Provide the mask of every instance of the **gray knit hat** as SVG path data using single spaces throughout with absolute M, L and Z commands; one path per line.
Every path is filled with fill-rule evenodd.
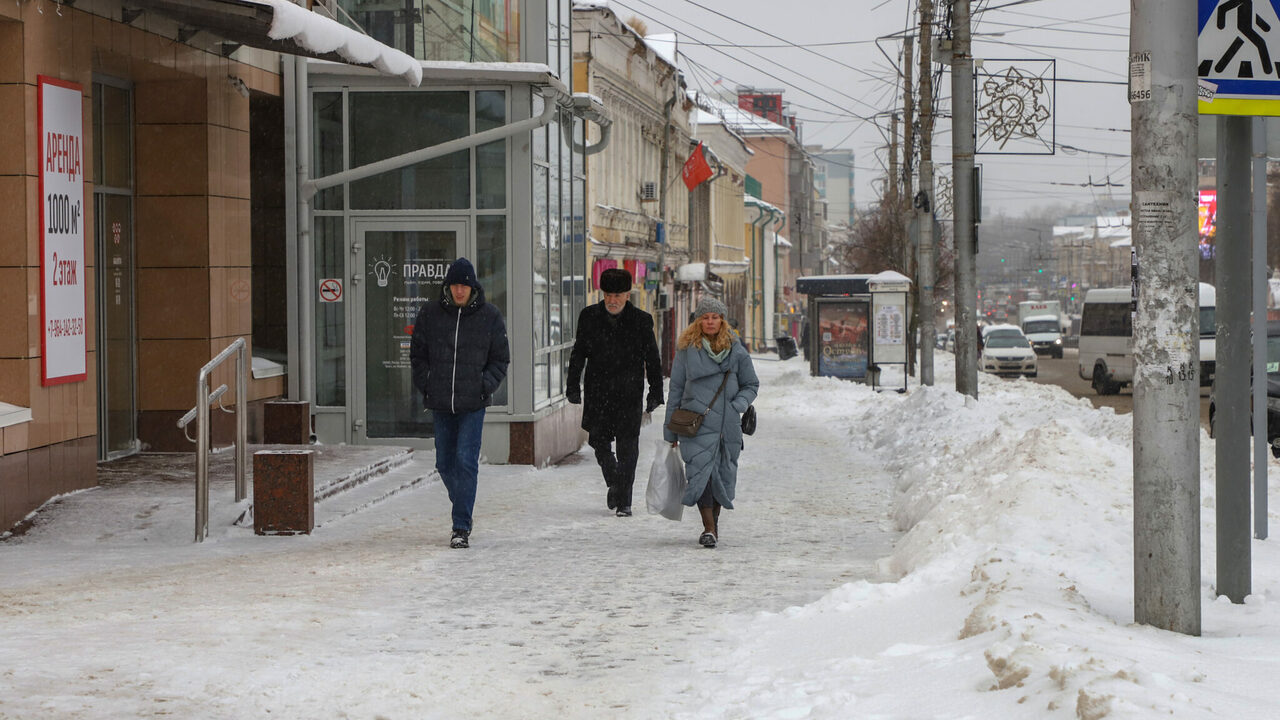
M 723 318 L 727 318 L 728 312 L 727 307 L 721 300 L 709 295 L 705 295 L 699 301 L 695 307 L 693 315 L 695 322 L 707 313 L 717 313 Z

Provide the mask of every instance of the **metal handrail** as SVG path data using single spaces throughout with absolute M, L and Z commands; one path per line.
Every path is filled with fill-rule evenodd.
M 197 421 L 197 464 L 195 510 L 195 542 L 202 542 L 208 531 L 209 486 L 208 473 L 210 446 L 210 403 L 226 392 L 226 384 L 209 393 L 209 377 L 214 369 L 234 353 L 236 354 L 236 411 L 235 462 L 235 499 L 237 503 L 247 498 L 247 383 L 248 377 L 247 344 L 244 338 L 238 338 L 208 363 L 199 372 L 196 391 L 197 405 L 176 423 L 183 431 L 193 418 Z
M 177 426 L 184 430 L 184 434 L 190 442 L 196 442 L 196 439 L 191 437 L 186 431 L 186 426 L 196 417 L 198 408 L 194 407 L 177 421 Z M 221 396 L 229 389 L 225 383 L 210 393 L 208 398 L 210 403 L 220 400 Z

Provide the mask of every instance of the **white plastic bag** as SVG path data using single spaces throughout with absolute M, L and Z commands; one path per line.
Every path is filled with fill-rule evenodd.
M 675 521 L 681 521 L 684 507 L 683 499 L 687 486 L 684 464 L 677 448 L 673 447 L 664 440 L 659 440 L 650 472 L 646 494 L 646 503 L 649 513 L 658 514 Z

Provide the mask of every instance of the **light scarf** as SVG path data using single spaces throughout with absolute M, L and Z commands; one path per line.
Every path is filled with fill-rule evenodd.
M 702 339 L 702 346 L 709 357 L 717 363 L 721 363 L 725 359 L 732 349 L 732 346 L 726 348 L 718 353 L 713 352 L 709 342 L 704 336 Z

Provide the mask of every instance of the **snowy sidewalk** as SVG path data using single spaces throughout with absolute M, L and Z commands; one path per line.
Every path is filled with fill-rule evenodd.
M 181 534 L 143 533 L 132 544 L 100 545 L 64 534 L 90 530 L 93 517 L 54 517 L 29 534 L 0 545 L 0 718 L 242 717 L 529 718 L 662 717 L 692 712 L 671 681 L 698 677 L 707 656 L 724 651 L 726 620 L 813 602 L 844 583 L 874 576 L 875 562 L 892 551 L 891 478 L 851 437 L 846 402 L 869 396 L 837 381 L 810 379 L 802 362 L 758 359 L 760 430 L 747 443 L 741 462 L 736 510 L 723 513 L 720 548 L 708 551 L 695 545 L 701 527 L 694 509 L 678 524 L 643 512 L 643 492 L 659 429 L 649 425 L 642 436 L 633 518 L 615 518 L 605 508 L 605 487 L 588 448 L 557 468 L 483 466 L 471 550 L 448 550 L 449 506 L 442 485 L 431 481 L 301 537 L 259 537 L 235 527 L 194 546 L 187 525 Z M 144 488 L 113 491 L 110 512 L 149 507 Z M 411 463 L 429 473 L 429 453 Z

